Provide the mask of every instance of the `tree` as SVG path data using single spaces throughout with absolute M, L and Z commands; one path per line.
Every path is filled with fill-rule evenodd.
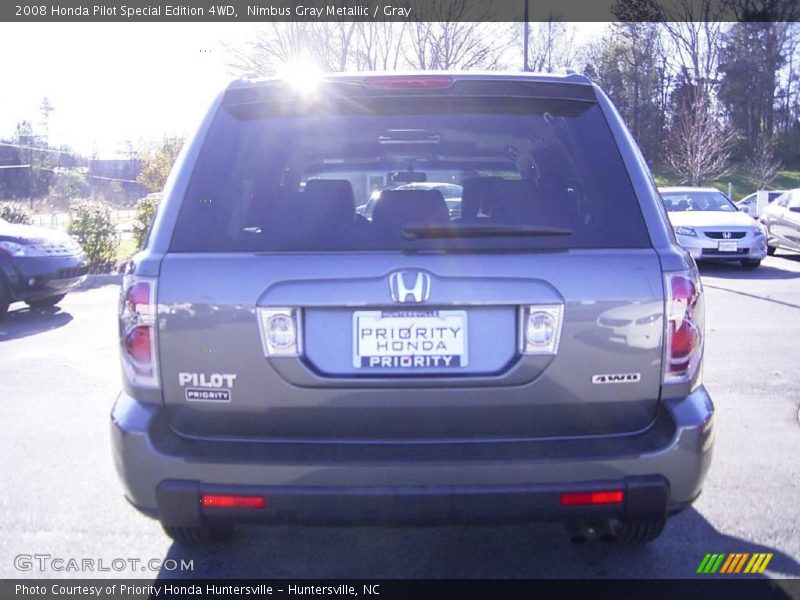
M 426 20 L 409 24 L 409 41 L 406 54 L 406 61 L 411 68 L 425 70 L 463 70 L 476 69 L 493 70 L 501 67 L 501 36 L 499 27 L 491 24 L 493 12 L 490 2 L 483 5 L 471 3 L 466 0 L 416 0 L 411 4 L 415 14 L 424 14 Z
M 774 132 L 776 95 L 779 71 L 786 64 L 785 44 L 789 41 L 789 23 L 775 23 L 749 22 L 732 24 L 725 36 L 720 56 L 720 70 L 723 75 L 719 91 L 720 98 L 726 106 L 731 123 L 742 135 L 738 150 L 739 157 L 749 156 L 754 150 L 760 136 L 772 137 Z
M 736 137 L 735 133 L 723 126 L 713 109 L 713 104 L 708 92 L 689 84 L 681 92 L 682 97 L 678 100 L 665 150 L 665 157 L 668 163 L 681 177 L 683 182 L 700 186 L 705 179 L 718 177 L 725 174 Z
M 133 225 L 133 236 L 138 248 L 143 248 L 161 199 L 161 193 L 151 193 L 137 201 L 136 206 L 136 213 Z
M 577 59 L 577 48 L 575 42 L 576 27 L 573 25 L 559 20 L 551 17 L 548 21 L 528 24 L 528 62 L 529 70 L 535 72 L 552 72 L 560 67 L 566 67 L 574 65 Z M 523 52 L 525 30 L 524 23 L 516 23 L 512 28 L 513 44 Z
M 782 165 L 782 162 L 776 155 L 774 142 L 763 134 L 758 140 L 755 147 L 754 152 L 746 166 L 751 176 L 757 183 L 757 189 L 764 189 L 767 185 L 773 181 Z
M 646 158 L 652 162 L 659 158 L 666 123 L 667 97 L 663 92 L 668 87 L 668 65 L 659 25 L 646 22 L 613 23 L 609 33 L 599 41 L 587 47 L 584 53 L 584 72 L 595 80 L 606 91 L 617 107 Z
M 22 164 L 30 165 L 28 169 L 19 169 L 24 172 L 21 177 L 16 178 L 16 187 L 11 197 L 28 197 L 32 209 L 34 200 L 47 195 L 52 181 L 55 165 L 51 154 L 47 150 L 46 142 L 39 136 L 35 135 L 32 125 L 27 121 L 20 121 L 16 127 L 13 142 L 18 148 Z
M 437 4 L 437 13 L 448 20 L 410 23 L 410 42 L 406 58 L 411 68 L 425 70 L 465 70 L 476 69 L 493 70 L 501 68 L 501 47 L 497 42 L 499 34 L 488 29 L 485 23 L 473 22 L 463 22 L 458 20 L 466 9 L 465 0 L 430 0 Z
M 719 58 L 725 28 L 722 23 L 723 19 L 723 8 L 717 0 L 673 0 L 667 6 L 663 26 L 672 43 L 671 54 L 675 70 L 688 74 L 694 81 L 703 85 L 716 82 L 718 78 Z
M 227 48 L 233 59 L 229 65 L 233 70 L 242 74 L 247 74 L 265 76 L 274 75 L 281 67 L 304 56 L 310 60 L 316 58 L 314 54 L 315 44 L 312 23 L 288 21 L 270 23 L 258 30 L 255 40 L 242 48 Z
M 109 266 L 115 255 L 118 241 L 118 236 L 112 220 L 110 209 L 107 204 L 93 200 L 84 200 L 70 206 L 70 221 L 68 233 L 77 239 L 84 251 L 91 265 L 100 268 L 105 268 Z
M 356 27 L 357 37 L 357 70 L 372 70 L 393 71 L 398 69 L 403 63 L 403 48 L 408 28 L 405 22 L 358 22 Z
M 161 191 L 163 188 L 170 171 L 182 147 L 184 140 L 178 137 L 165 137 L 160 144 L 144 155 L 142 169 L 137 179 L 137 181 L 152 191 Z
M 68 208 L 71 200 L 77 198 L 87 198 L 91 192 L 91 188 L 87 181 L 85 176 L 75 171 L 61 169 L 55 175 L 50 190 L 49 199 L 54 201 L 59 208 Z
M 313 24 L 312 29 L 314 36 L 314 54 L 317 66 L 327 72 L 340 72 L 345 71 L 356 64 L 359 51 L 357 44 L 359 40 L 357 36 L 357 22 L 332 21 Z

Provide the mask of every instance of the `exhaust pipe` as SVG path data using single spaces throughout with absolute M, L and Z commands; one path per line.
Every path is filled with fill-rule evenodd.
M 597 540 L 607 542 L 612 542 L 615 538 L 615 534 L 611 521 L 602 521 L 600 522 L 579 522 L 566 524 L 568 538 L 571 543 L 576 544 L 583 544 L 589 541 L 593 541 Z

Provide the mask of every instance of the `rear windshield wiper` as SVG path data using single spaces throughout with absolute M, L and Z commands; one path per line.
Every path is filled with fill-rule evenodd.
M 556 236 L 569 236 L 573 234 L 572 230 L 550 227 L 519 226 L 507 225 L 457 225 L 455 226 L 438 226 L 434 227 L 414 226 L 408 226 L 403 229 L 403 238 L 408 240 L 419 239 L 448 238 L 510 237 L 533 237 Z

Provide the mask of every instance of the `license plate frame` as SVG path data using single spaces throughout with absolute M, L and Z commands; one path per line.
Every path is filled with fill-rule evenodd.
M 441 369 L 452 371 L 466 368 L 469 363 L 468 340 L 468 314 L 466 310 L 440 310 L 396 311 L 367 310 L 353 312 L 352 329 L 353 367 L 366 371 L 381 369 L 411 371 Z M 383 337 L 377 336 L 383 329 Z M 379 341 L 386 346 L 377 346 Z
M 718 252 L 738 252 L 738 243 L 735 241 L 719 241 L 718 244 Z

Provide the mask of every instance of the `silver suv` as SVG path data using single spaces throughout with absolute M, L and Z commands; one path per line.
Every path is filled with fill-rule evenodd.
M 112 411 L 114 459 L 131 504 L 162 523 L 167 533 L 182 544 L 217 540 L 239 522 L 388 524 L 557 520 L 569 525 L 576 540 L 593 535 L 643 543 L 658 537 L 668 516 L 690 505 L 698 495 L 711 458 L 714 407 L 701 382 L 704 307 L 695 262 L 677 243 L 648 168 L 618 114 L 602 91 L 582 75 L 368 74 L 327 78 L 299 88 L 280 80 L 236 81 L 221 93 L 174 167 L 145 249 L 130 262 L 122 287 L 119 324 L 124 387 Z M 440 191 L 406 184 L 428 181 L 462 186 L 459 210 L 450 211 Z M 355 211 L 377 192 L 378 198 L 369 218 Z

